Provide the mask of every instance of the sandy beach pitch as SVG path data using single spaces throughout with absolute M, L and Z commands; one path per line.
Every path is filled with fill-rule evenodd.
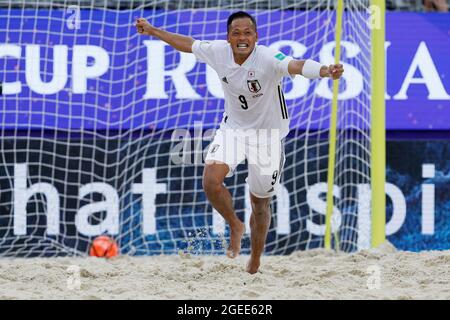
M 247 274 L 244 270 L 248 256 L 242 255 L 232 260 L 224 256 L 175 255 L 142 257 L 123 256 L 109 260 L 94 258 L 60 258 L 0 259 L 0 299 L 220 299 L 404 299 L 450 299 L 450 251 L 430 251 L 417 253 L 397 251 L 391 244 L 387 243 L 378 248 L 353 254 L 338 253 L 321 249 L 297 252 L 287 256 L 263 256 L 260 272 L 254 275 Z

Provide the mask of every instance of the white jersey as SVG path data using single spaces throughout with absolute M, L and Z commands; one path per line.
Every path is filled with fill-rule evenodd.
M 223 88 L 225 99 L 225 110 L 221 126 L 222 128 L 241 129 L 245 130 L 250 129 L 279 129 L 281 139 L 289 133 L 289 116 L 281 86 L 281 80 L 283 76 L 293 76 L 288 73 L 288 63 L 293 59 L 277 51 L 262 45 L 256 45 L 252 52 L 242 65 L 235 63 L 230 44 L 226 40 L 204 41 L 197 40 L 193 42 L 192 51 L 197 59 L 208 64 L 217 72 Z

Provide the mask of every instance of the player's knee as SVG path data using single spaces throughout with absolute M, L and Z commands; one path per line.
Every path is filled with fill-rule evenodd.
M 263 217 L 271 215 L 269 207 L 258 207 L 253 209 L 253 214 L 258 217 Z
M 252 208 L 252 212 L 257 216 L 261 216 L 270 215 L 270 198 L 263 198 L 261 199 L 253 199 L 251 200 Z
M 202 184 L 203 184 L 203 189 L 207 195 L 211 195 L 218 194 L 222 188 L 224 178 L 226 174 L 225 167 L 219 166 L 215 166 L 207 165 L 204 172 Z
M 220 191 L 222 187 L 222 181 L 216 177 L 215 177 L 211 175 L 205 175 L 203 179 L 203 189 L 207 195 L 212 195 L 220 193 Z

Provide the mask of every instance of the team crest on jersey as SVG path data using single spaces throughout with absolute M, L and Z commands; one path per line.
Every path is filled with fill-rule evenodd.
M 247 80 L 248 87 L 250 91 L 250 92 L 255 93 L 259 92 L 261 89 L 261 87 L 258 80 Z

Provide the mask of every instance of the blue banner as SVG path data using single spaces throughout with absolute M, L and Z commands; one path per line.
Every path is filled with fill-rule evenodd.
M 0 166 L 0 255 L 67 255 L 68 251 L 87 253 L 93 238 L 104 233 L 114 236 L 120 244 L 121 253 L 142 255 L 176 253 L 180 250 L 189 250 L 193 253 L 223 253 L 221 231 L 228 238 L 229 227 L 216 220 L 220 214 L 214 213 L 202 189 L 203 165 L 190 164 L 176 165 L 170 161 L 171 140 L 163 140 L 156 143 L 151 139 L 139 140 L 71 140 L 71 146 L 61 139 L 43 141 L 15 138 L 2 138 L 3 162 Z M 450 173 L 450 143 L 446 141 L 423 142 L 419 141 L 390 141 L 387 145 L 387 206 L 386 237 L 399 250 L 450 250 L 450 199 L 449 195 Z M 324 247 L 326 172 L 327 158 L 319 159 L 317 165 L 324 169 L 302 178 L 305 164 L 297 160 L 302 151 L 303 142 L 296 138 L 287 138 L 286 162 L 281 181 L 282 189 L 272 201 L 272 222 L 266 243 L 266 254 L 287 254 L 291 251 Z M 338 210 L 341 223 L 339 230 L 341 250 L 352 251 L 370 244 L 367 237 L 359 237 L 358 232 L 370 219 L 359 222 L 366 198 L 357 193 L 349 200 L 356 211 L 350 208 Z M 248 172 L 242 163 L 234 176 L 225 180 L 233 199 L 233 205 L 239 218 L 247 223 L 251 212 L 245 180 Z M 250 252 L 250 237 L 246 232 L 242 248 L 244 253 Z M 302 183 L 306 178 L 309 185 L 308 191 Z M 116 150 L 127 150 L 119 155 Z M 98 161 L 92 161 L 93 153 Z M 209 144 L 204 141 L 202 149 Z M 343 193 L 353 191 L 347 188 Z
M 1 129 L 101 130 L 116 129 L 170 129 L 184 127 L 193 128 L 195 121 L 201 121 L 205 127 L 215 127 L 221 119 L 223 100 L 213 73 L 203 64 L 196 62 L 192 54 L 181 55 L 154 38 L 138 36 L 133 25 L 136 13 L 131 11 L 81 10 L 79 28 L 70 28 L 65 10 L 28 10 L 0 10 L 0 80 L 4 94 L 1 99 Z M 387 56 L 387 130 L 450 130 L 450 43 L 449 39 L 450 21 L 448 14 L 389 12 L 387 16 L 386 52 Z M 316 28 L 326 23 L 327 15 L 315 12 L 299 14 L 293 11 L 277 12 L 255 12 L 259 26 L 260 44 L 276 46 L 282 51 L 296 57 L 331 58 L 333 33 L 328 32 L 324 41 L 317 45 L 317 38 L 324 35 L 323 30 L 315 33 Z M 224 39 L 226 35 L 225 21 L 231 11 L 147 11 L 144 15 L 155 25 L 199 39 Z M 356 41 L 365 41 L 364 36 L 359 39 L 345 37 L 343 63 L 349 64 L 344 78 L 346 94 L 343 98 L 359 103 L 364 96 L 364 79 L 368 71 L 358 67 L 358 61 L 368 54 L 367 47 Z M 291 80 L 286 80 L 285 93 L 290 114 L 300 116 L 291 120 L 291 129 L 306 129 L 301 107 L 329 100 L 325 92 L 318 90 L 317 81 L 309 85 L 305 82 L 295 88 Z M 300 54 L 295 53 L 302 48 L 306 49 Z M 352 77 L 351 66 L 356 66 Z

